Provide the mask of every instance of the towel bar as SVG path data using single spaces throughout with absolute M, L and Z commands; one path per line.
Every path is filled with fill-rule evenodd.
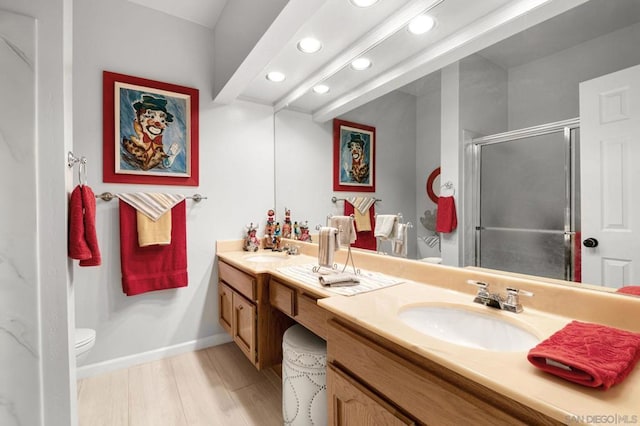
M 118 195 L 110 192 L 104 192 L 98 195 L 95 195 L 96 198 L 100 198 L 104 201 L 110 201 L 114 199 L 114 198 L 118 198 Z M 188 196 L 184 198 L 189 199 L 191 199 L 196 202 L 199 202 L 203 200 L 209 198 L 207 197 L 197 193 L 192 196 Z

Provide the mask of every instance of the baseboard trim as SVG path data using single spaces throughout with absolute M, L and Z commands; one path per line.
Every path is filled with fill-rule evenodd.
M 76 369 L 76 375 L 77 379 L 81 379 L 137 365 L 143 363 L 161 359 L 226 343 L 233 341 L 231 336 L 225 333 L 221 333 L 215 335 L 171 346 L 161 348 L 145 352 L 81 366 Z

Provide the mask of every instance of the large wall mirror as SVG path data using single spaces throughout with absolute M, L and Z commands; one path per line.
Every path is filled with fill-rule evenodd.
M 634 177 L 635 164 L 624 161 L 626 147 L 614 144 L 598 154 L 611 177 L 584 187 L 584 177 L 594 175 L 592 164 L 581 164 L 582 152 L 589 148 L 579 119 L 581 111 L 580 83 L 640 65 L 640 0 L 592 0 L 474 53 L 454 63 L 337 117 L 376 128 L 376 193 L 377 202 L 376 213 L 384 214 L 402 213 L 404 220 L 413 224 L 407 257 L 414 259 L 441 258 L 445 264 L 457 266 L 480 266 L 562 280 L 567 279 L 614 288 L 629 284 L 631 263 L 612 255 L 603 261 L 603 244 L 584 254 L 585 211 L 580 209 L 586 199 L 599 201 L 591 190 L 596 184 L 600 195 L 618 184 L 625 188 L 605 194 L 608 203 L 622 205 L 620 212 L 609 211 L 622 234 L 632 219 L 633 192 L 629 186 L 640 182 L 640 176 Z M 332 197 L 344 198 L 358 194 L 332 191 L 333 141 L 331 120 L 321 123 L 313 121 L 310 115 L 283 108 L 275 114 L 276 209 L 279 216 L 288 207 L 294 220 L 306 221 L 313 227 L 326 223 L 327 214 L 343 214 L 343 201 L 332 202 Z M 439 234 L 434 231 L 435 204 L 426 192 L 427 179 L 439 167 L 443 166 L 439 184 L 444 185 L 454 157 L 455 191 L 459 223 L 456 235 Z M 495 213 L 515 211 L 511 225 L 492 221 Z M 555 167 L 561 175 L 554 181 L 549 170 L 535 175 L 531 165 Z M 541 201 L 551 201 L 551 210 L 559 211 L 559 218 L 546 220 Z M 625 95 L 604 100 L 624 110 Z M 478 242 L 478 227 L 496 228 L 487 231 Z M 570 260 L 570 266 L 552 264 L 558 258 Z M 592 202 L 588 210 L 610 211 Z M 503 195 L 517 202 L 515 206 L 506 205 Z M 453 121 L 458 137 L 449 138 Z M 456 256 L 442 256 L 447 246 Z M 498 243 L 491 249 L 484 246 L 493 239 Z M 476 155 L 482 150 L 482 170 Z M 597 282 L 596 274 L 609 282 Z M 382 245 L 380 250 L 390 252 L 389 247 Z M 636 67 L 629 78 L 640 72 Z M 638 251 L 635 245 L 625 251 Z M 478 214 L 487 216 L 480 223 Z M 601 265 L 593 271 L 592 263 Z

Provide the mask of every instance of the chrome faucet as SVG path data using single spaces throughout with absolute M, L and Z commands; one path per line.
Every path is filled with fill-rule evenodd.
M 477 286 L 478 290 L 473 302 L 482 304 L 486 306 L 511 312 L 518 313 L 522 312 L 523 308 L 519 300 L 519 295 L 527 296 L 531 296 L 535 295 L 531 292 L 510 287 L 506 288 L 507 295 L 504 297 L 497 293 L 491 293 L 488 289 L 489 285 L 484 282 L 472 280 L 468 280 L 466 283 Z

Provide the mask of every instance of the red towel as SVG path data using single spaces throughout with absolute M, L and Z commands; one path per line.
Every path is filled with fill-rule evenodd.
M 627 286 L 620 288 L 615 292 L 623 294 L 636 295 L 640 296 L 640 286 Z
M 449 233 L 454 231 L 457 227 L 457 218 L 454 196 L 440 196 L 438 200 L 437 216 L 436 221 L 436 232 Z
M 377 250 L 377 241 L 374 234 L 373 230 L 360 232 L 356 226 L 356 231 L 357 237 L 356 241 L 350 245 L 353 247 L 366 249 L 371 250 Z M 354 213 L 354 206 L 345 200 L 344 205 L 344 215 L 348 216 Z M 375 215 L 375 209 L 373 205 L 369 209 L 369 214 L 371 223 L 375 223 L 374 217 Z
M 633 369 L 640 357 L 640 334 L 601 325 L 576 321 L 572 322 L 529 351 L 528 360 L 534 365 L 542 370 L 579 384 L 586 386 L 600 388 L 604 390 L 623 381 Z
M 91 188 L 86 185 L 78 185 L 72 192 L 69 205 L 69 228 L 68 255 L 70 258 L 80 260 L 79 266 L 99 266 L 101 263 L 101 256 L 98 244 L 95 223 L 95 217 L 96 209 L 95 196 Z
M 184 201 L 177 204 L 171 210 L 172 218 L 171 245 L 155 245 L 140 247 L 138 243 L 136 224 L 136 210 L 121 199 L 119 203 L 120 219 L 120 238 L 122 283 L 124 293 L 130 296 L 146 292 L 174 288 L 184 287 L 188 285 L 187 264 L 186 233 L 186 210 Z

